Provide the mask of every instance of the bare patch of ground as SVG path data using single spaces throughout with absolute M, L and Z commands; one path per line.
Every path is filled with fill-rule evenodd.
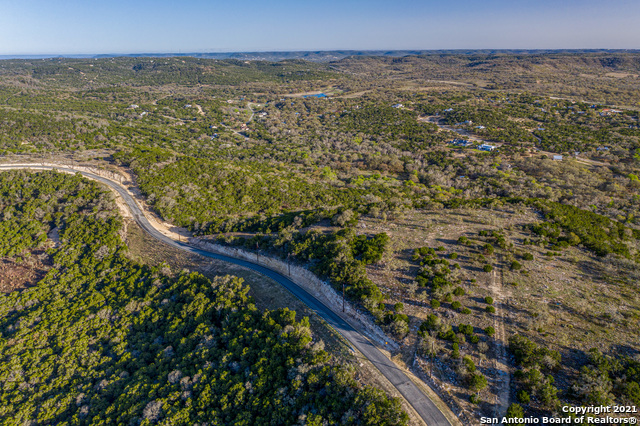
M 9 293 L 15 291 L 20 291 L 35 285 L 42 279 L 50 268 L 48 256 L 43 251 L 34 251 L 25 257 L 16 259 L 0 258 L 0 293 Z
M 636 74 L 627 73 L 617 72 L 610 72 L 605 74 L 606 77 L 621 78 L 633 77 L 636 78 L 640 75 Z

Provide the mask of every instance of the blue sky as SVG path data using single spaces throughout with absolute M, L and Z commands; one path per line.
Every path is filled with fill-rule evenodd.
M 255 51 L 316 50 L 353 49 L 526 49 L 593 48 L 640 49 L 640 0 L 519 0 L 433 1 L 327 0 L 323 1 L 253 0 L 224 1 L 186 0 L 181 1 L 151 0 L 0 0 L 0 55 L 27 54 L 66 54 Z

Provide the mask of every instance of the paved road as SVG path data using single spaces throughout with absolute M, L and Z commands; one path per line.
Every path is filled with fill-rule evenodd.
M 74 173 L 78 172 L 87 177 L 105 184 L 117 191 L 125 202 L 138 225 L 157 240 L 184 251 L 224 261 L 251 269 L 272 279 L 287 289 L 341 334 L 377 368 L 398 390 L 425 422 L 429 426 L 450 426 L 449 422 L 431 400 L 390 360 L 378 350 L 376 346 L 333 311 L 287 277 L 263 266 L 251 262 L 213 253 L 193 247 L 181 242 L 176 241 L 162 234 L 151 225 L 129 193 L 117 183 L 92 173 L 63 167 L 55 167 L 56 170 Z M 15 168 L 28 168 L 23 166 L 0 165 L 0 170 Z M 53 167 L 40 166 L 34 165 L 32 169 L 53 169 Z

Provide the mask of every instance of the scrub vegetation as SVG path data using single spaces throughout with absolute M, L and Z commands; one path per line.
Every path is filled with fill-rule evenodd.
M 638 404 L 640 241 L 640 55 L 634 52 L 444 53 L 391 57 L 353 56 L 331 62 L 226 60 L 195 58 L 129 58 L 0 60 L 0 158 L 3 162 L 42 161 L 72 162 L 131 173 L 127 182 L 161 218 L 201 239 L 252 250 L 306 267 L 342 293 L 399 344 L 393 360 L 441 386 L 444 400 L 458 408 L 464 424 L 477 422 L 481 415 L 550 416 L 564 404 Z M 122 227 L 109 196 L 81 178 L 49 173 L 1 173 L 0 269 L 10 276 L 31 270 L 15 285 L 2 282 L 3 406 L 22 420 L 152 424 L 171 421 L 256 424 L 272 422 L 382 424 L 406 422 L 397 402 L 354 382 L 352 373 L 330 363 L 331 356 L 318 348 L 305 321 L 290 311 L 258 311 L 236 277 L 208 280 L 198 275 L 172 274 L 128 260 L 120 235 Z
M 92 183 L 78 177 L 52 173 L 24 173 L 7 172 L 0 175 L 2 215 L 11 219 L 23 244 L 8 256 L 24 255 L 46 243 L 46 231 L 54 225 L 60 229 L 61 246 L 47 250 L 53 266 L 34 287 L 0 297 L 0 381 L 2 385 L 0 416 L 6 422 L 26 422 L 80 424 L 152 424 L 197 423 L 296 424 L 301 421 L 310 424 L 406 424 L 406 415 L 399 409 L 399 402 L 370 387 L 362 387 L 353 379 L 353 372 L 332 364 L 320 341 L 314 341 L 306 318 L 297 321 L 295 312 L 285 309 L 259 311 L 247 295 L 248 289 L 237 276 L 218 277 L 212 281 L 197 273 L 163 274 L 163 267 L 149 267 L 129 260 L 120 236 L 121 218 L 111 209 L 110 196 Z

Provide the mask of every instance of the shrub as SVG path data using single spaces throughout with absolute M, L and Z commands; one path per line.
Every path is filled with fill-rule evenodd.
M 492 313 L 492 314 L 496 312 L 496 311 L 495 307 L 491 306 L 487 306 L 485 309 L 486 312 L 491 313 Z
M 488 264 L 487 264 L 483 266 L 483 271 L 488 273 L 492 271 L 493 269 L 492 265 Z
M 451 303 L 451 305 L 452 309 L 457 310 L 461 308 L 461 303 L 459 301 L 455 301 Z
M 422 323 L 420 327 L 420 331 L 424 333 L 425 332 L 427 332 L 431 330 L 435 330 L 440 326 L 441 322 L 441 320 L 436 315 L 432 314 L 428 315 L 427 320 Z
M 463 308 L 461 311 L 461 313 L 467 315 L 471 314 L 471 310 L 468 308 Z
M 394 321 L 400 321 L 404 322 L 408 324 L 410 321 L 410 320 L 408 316 L 409 315 L 397 313 L 399 314 L 395 314 L 394 319 Z
M 456 287 L 453 292 L 453 294 L 457 296 L 461 296 L 465 295 L 465 291 L 464 289 L 460 287 Z
M 451 293 L 447 293 L 444 298 L 444 301 L 448 303 L 451 303 L 453 301 L 453 297 L 452 297 Z
M 495 250 L 493 246 L 491 244 L 487 243 L 483 246 L 484 253 L 487 255 L 491 255 L 493 254 Z
M 458 258 L 458 254 L 456 253 L 452 253 L 448 256 L 449 258 L 454 260 Z
M 398 312 L 398 313 L 403 311 L 404 310 L 404 306 L 403 304 L 399 302 L 394 305 L 394 311 Z
M 460 358 L 459 346 L 458 343 L 453 343 L 452 349 L 452 357 L 455 358 Z
M 409 331 L 408 321 L 405 321 L 402 314 L 398 314 L 389 325 L 390 330 L 394 336 L 399 338 L 403 338 Z
M 511 261 L 510 268 L 512 270 L 516 270 L 516 271 L 521 269 L 522 267 L 522 265 L 518 262 L 517 261 L 513 261 L 512 263 Z
M 543 368 L 551 370 L 556 368 L 560 365 L 561 359 L 561 355 L 557 352 L 544 347 L 539 346 L 524 336 L 515 334 L 509 338 L 508 347 L 509 350 L 515 357 L 517 365 L 521 365 L 527 367 L 538 365 Z
M 524 390 L 521 390 L 517 392 L 517 398 L 520 403 L 527 404 L 530 402 L 530 397 L 529 393 Z
M 630 382 L 625 385 L 624 390 L 625 395 L 632 403 L 636 405 L 640 405 L 640 383 L 636 382 Z
M 391 238 L 385 233 L 380 233 L 369 239 L 366 235 L 359 235 L 355 237 L 352 244 L 354 256 L 361 259 L 363 263 L 368 264 L 376 263 L 380 261 Z
M 436 299 L 432 299 L 430 303 L 431 307 L 435 309 L 440 307 L 440 302 Z
M 450 329 L 449 331 L 443 332 L 438 333 L 438 337 L 443 340 L 447 340 L 451 342 L 457 342 L 458 338 L 453 330 Z
M 490 326 L 489 326 L 484 330 L 487 335 L 492 336 L 495 334 L 495 330 L 494 327 Z
M 480 340 L 479 336 L 474 334 L 470 336 L 469 341 L 470 343 L 477 344 L 481 341 Z
M 528 253 L 524 253 L 522 257 L 523 259 L 529 261 L 533 260 L 534 256 L 530 253 L 526 252 Z
M 571 232 L 570 231 L 567 237 L 567 243 L 573 246 L 575 246 L 581 243 L 581 240 L 575 233 Z
M 433 248 L 427 247 L 421 247 L 417 249 L 414 251 L 415 255 L 424 256 L 431 255 L 435 254 L 435 250 Z
M 524 413 L 522 407 L 518 404 L 516 403 L 512 403 L 508 408 L 506 415 L 507 418 L 514 418 L 520 419 L 524 417 Z
M 474 404 L 479 404 L 480 400 L 479 396 L 476 394 L 472 394 L 470 397 L 470 402 Z
M 468 335 L 472 335 L 474 330 L 473 326 L 468 324 L 461 324 L 459 325 L 458 326 L 458 331 L 463 334 Z
M 478 392 L 485 388 L 488 384 L 486 377 L 480 373 L 476 372 L 477 373 L 472 374 L 469 381 L 469 388 L 473 391 Z
M 476 371 L 476 367 L 474 362 L 473 361 L 470 356 L 466 355 L 463 358 L 463 363 L 468 373 L 473 373 Z
M 457 241 L 458 241 L 459 244 L 463 244 L 465 245 L 469 243 L 469 239 L 465 236 L 460 236 L 462 237 L 459 237 Z
M 492 297 L 488 296 L 487 295 L 484 299 L 484 302 L 490 305 L 494 303 L 494 299 Z

